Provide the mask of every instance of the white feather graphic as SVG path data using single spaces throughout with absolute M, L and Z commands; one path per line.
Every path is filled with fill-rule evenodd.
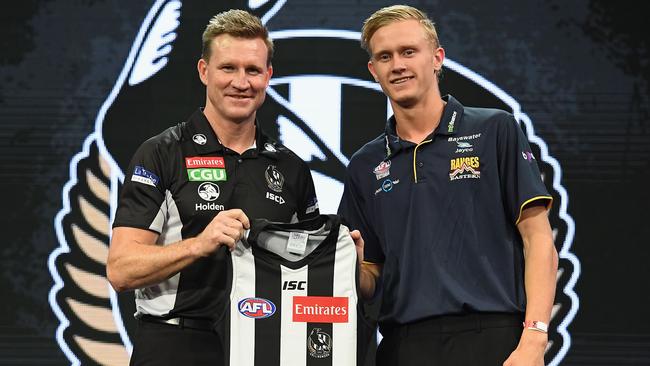
M 136 85 L 146 80 L 155 74 L 164 67 L 168 62 L 168 57 L 165 57 L 172 51 L 172 44 L 177 36 L 175 32 L 179 25 L 180 9 L 182 5 L 180 1 L 171 1 L 166 3 L 158 15 L 141 47 L 128 80 L 130 86 Z

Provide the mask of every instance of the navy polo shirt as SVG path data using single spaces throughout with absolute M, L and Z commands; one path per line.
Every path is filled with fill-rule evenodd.
M 396 133 L 394 116 L 388 121 L 385 133 L 363 146 L 352 158 L 348 166 L 343 196 L 338 210 L 350 228 L 360 230 L 365 241 L 365 261 L 383 264 L 382 283 L 382 302 L 379 320 L 381 326 L 407 323 L 433 316 L 474 312 L 525 312 L 523 243 L 516 226 L 523 208 L 533 202 L 550 206 L 552 199 L 545 187 L 525 135 L 512 115 L 502 110 L 464 107 L 453 97 L 445 96 L 446 104 L 439 126 L 420 145 L 400 139 Z

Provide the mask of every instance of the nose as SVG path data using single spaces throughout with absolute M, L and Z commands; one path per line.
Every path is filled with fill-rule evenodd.
M 399 55 L 395 55 L 393 58 L 392 68 L 392 72 L 395 73 L 401 73 L 406 70 L 406 66 L 404 58 Z
M 241 70 L 241 71 L 236 72 L 231 83 L 231 85 L 235 88 L 239 90 L 244 90 L 248 89 L 250 85 L 247 74 L 246 74 L 245 70 Z

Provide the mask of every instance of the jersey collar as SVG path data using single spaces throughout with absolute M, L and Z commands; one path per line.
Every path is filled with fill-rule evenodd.
M 188 121 L 188 134 L 187 138 L 194 146 L 197 152 L 202 155 L 204 154 L 219 153 L 224 154 L 226 149 L 219 140 L 218 136 L 203 113 L 203 109 L 199 108 L 191 115 Z M 275 159 L 278 148 L 262 131 L 259 126 L 259 122 L 255 119 L 255 146 L 242 154 L 242 156 L 249 157 L 257 157 L 260 153 Z
M 446 102 L 440 122 L 438 126 L 432 133 L 430 137 L 434 135 L 440 135 L 451 136 L 456 135 L 462 120 L 463 112 L 463 105 L 451 95 L 445 95 L 442 99 Z M 396 129 L 396 121 L 394 115 L 388 119 L 386 126 L 384 140 L 386 155 L 385 161 L 396 154 L 406 146 L 412 145 L 412 143 L 401 140 L 397 134 Z

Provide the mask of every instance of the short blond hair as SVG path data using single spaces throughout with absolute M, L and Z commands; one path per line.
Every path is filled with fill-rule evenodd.
M 211 18 L 202 35 L 202 52 L 201 56 L 207 63 L 211 55 L 211 43 L 213 39 L 220 35 L 225 34 L 235 37 L 250 39 L 254 39 L 259 38 L 263 40 L 267 48 L 267 65 L 270 65 L 274 51 L 274 47 L 273 42 L 269 36 L 268 29 L 264 26 L 259 18 L 243 10 L 231 10 L 220 13 Z
M 362 28 L 361 47 L 368 52 L 369 55 L 372 56 L 372 51 L 370 47 L 370 40 L 377 30 L 394 22 L 408 20 L 418 20 L 423 27 L 428 38 L 432 43 L 435 49 L 441 46 L 440 45 L 436 29 L 434 24 L 425 13 L 416 8 L 406 5 L 392 5 L 394 6 L 385 7 L 378 10 L 365 20 Z

